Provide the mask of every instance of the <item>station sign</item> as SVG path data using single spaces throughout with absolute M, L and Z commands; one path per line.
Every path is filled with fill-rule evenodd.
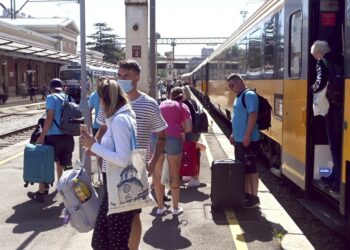
M 140 58 L 141 56 L 141 46 L 137 45 L 138 46 L 132 46 L 132 57 L 135 58 Z

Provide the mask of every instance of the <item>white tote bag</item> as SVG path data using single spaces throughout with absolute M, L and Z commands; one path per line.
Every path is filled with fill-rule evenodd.
M 165 158 L 162 169 L 161 182 L 161 184 L 169 188 L 170 186 L 171 181 L 169 167 L 168 160 Z
M 107 171 L 107 187 L 109 202 L 109 209 L 108 214 L 118 213 L 142 208 L 148 206 L 157 206 L 150 192 L 150 187 L 148 180 L 146 169 L 146 162 L 145 158 L 146 154 L 146 150 L 142 149 L 138 149 L 137 142 L 134 129 L 132 127 L 131 146 L 132 150 L 129 162 L 127 167 L 119 167 L 108 162 Z
M 326 96 L 328 84 L 320 91 L 313 94 L 313 108 L 314 116 L 319 116 L 317 115 L 325 116 L 327 115 L 329 108 L 329 102 Z

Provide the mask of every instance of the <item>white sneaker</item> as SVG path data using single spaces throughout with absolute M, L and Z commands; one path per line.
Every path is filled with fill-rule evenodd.
M 196 187 L 200 186 L 200 181 L 196 179 L 192 179 L 185 185 L 188 187 Z
M 161 208 L 158 208 L 156 213 L 158 214 L 156 215 L 163 215 L 167 210 L 167 208 L 165 207 Z
M 173 209 L 172 211 L 172 215 L 176 216 L 184 212 L 184 209 L 182 207 L 178 207 L 178 209 Z

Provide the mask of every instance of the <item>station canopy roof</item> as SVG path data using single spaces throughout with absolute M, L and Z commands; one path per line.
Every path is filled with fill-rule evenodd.
M 26 55 L 32 55 L 44 58 L 60 60 L 64 62 L 69 62 L 74 60 L 80 60 L 79 56 L 55 50 L 43 48 L 27 44 L 21 42 L 13 41 L 7 38 L 0 37 L 0 50 L 4 50 L 10 52 L 20 53 Z M 92 60 L 87 59 L 87 63 L 91 65 L 105 67 L 116 67 L 116 65 L 102 61 Z

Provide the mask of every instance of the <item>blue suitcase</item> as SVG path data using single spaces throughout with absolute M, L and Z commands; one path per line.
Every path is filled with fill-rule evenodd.
M 24 186 L 27 187 L 29 182 L 31 184 L 38 183 L 53 184 L 54 180 L 54 149 L 51 145 L 31 144 L 26 144 L 24 151 L 24 158 L 23 177 L 25 184 Z

